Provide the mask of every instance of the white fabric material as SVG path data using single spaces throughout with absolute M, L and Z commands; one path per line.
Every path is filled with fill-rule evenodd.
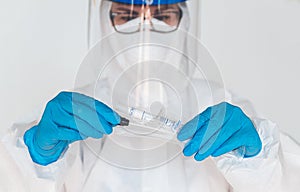
M 0 191 L 67 191 L 76 192 L 87 191 L 91 192 L 96 191 L 135 191 L 139 192 L 144 191 L 180 191 L 192 192 L 196 191 L 211 192 L 245 192 L 249 191 L 294 192 L 299 191 L 300 185 L 299 181 L 300 165 L 300 146 L 286 135 L 279 132 L 278 127 L 271 121 L 259 118 L 248 101 L 237 97 L 226 90 L 226 101 L 241 107 L 253 121 L 263 142 L 263 149 L 260 154 L 253 158 L 241 159 L 231 154 L 227 154 L 217 158 L 209 158 L 202 162 L 197 162 L 191 157 L 185 157 L 181 154 L 167 163 L 150 169 L 140 170 L 131 170 L 114 166 L 102 160 L 98 155 L 105 152 L 109 143 L 109 138 L 105 140 L 96 140 L 90 139 L 72 144 L 64 155 L 56 162 L 45 167 L 33 163 L 22 138 L 25 131 L 38 122 L 41 114 L 38 113 L 26 121 L 15 124 L 2 139 L 0 145 L 0 170 L 2 178 L 0 180 Z M 201 95 L 201 106 L 199 111 L 203 111 L 207 107 L 215 104 L 210 97 L 211 89 L 203 89 L 207 84 L 197 79 L 196 85 L 202 88 L 198 94 Z M 102 31 L 96 25 L 92 25 L 91 31 L 96 32 L 91 35 L 90 43 L 97 41 Z M 90 18 L 97 23 L 101 23 L 97 12 Z M 101 2 L 95 1 L 99 6 L 93 6 L 94 9 L 98 9 Z M 80 91 L 89 94 L 88 88 Z M 225 90 L 216 87 L 216 92 Z M 127 154 L 120 154 L 124 159 Z

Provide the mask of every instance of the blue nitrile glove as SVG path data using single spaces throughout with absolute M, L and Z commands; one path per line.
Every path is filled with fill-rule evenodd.
M 106 105 L 90 97 L 78 93 L 66 92 L 60 92 L 55 98 L 48 102 L 39 124 L 26 131 L 24 135 L 24 141 L 27 146 L 33 161 L 42 165 L 47 165 L 57 160 L 70 143 L 76 141 L 85 139 L 88 137 L 97 138 L 101 138 L 104 134 L 108 134 L 112 133 L 112 128 L 120 123 L 121 117 Z
M 185 156 L 191 156 L 195 154 L 194 159 L 200 162 L 210 156 L 216 157 L 242 147 L 245 149 L 244 153 L 244 157 L 252 157 L 258 154 L 262 148 L 262 144 L 258 134 L 252 122 L 243 112 L 240 108 L 224 102 L 217 105 L 210 107 L 183 126 L 183 127 L 178 134 L 177 138 L 181 141 L 190 140 L 186 145 L 183 151 Z

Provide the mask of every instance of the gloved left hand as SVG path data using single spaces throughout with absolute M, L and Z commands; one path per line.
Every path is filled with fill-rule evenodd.
M 224 102 L 217 105 L 210 107 L 183 126 L 177 137 L 181 142 L 190 139 L 183 151 L 185 156 L 191 156 L 195 154 L 194 159 L 200 162 L 210 156 L 216 157 L 224 154 L 244 146 L 245 152 L 244 157 L 252 157 L 258 154 L 261 150 L 262 144 L 258 134 L 252 122 L 243 112 L 240 108 Z
M 103 135 L 111 134 L 114 127 L 120 124 L 121 120 L 120 116 L 105 104 L 91 97 L 75 92 L 61 92 L 54 98 L 48 102 L 40 122 L 35 126 L 25 132 L 24 137 L 24 141 L 28 148 L 30 154 L 33 161 L 41 165 L 47 165 L 58 160 L 62 153 L 67 149 L 69 144 L 81 140 L 83 140 L 89 137 L 99 139 L 103 137 Z

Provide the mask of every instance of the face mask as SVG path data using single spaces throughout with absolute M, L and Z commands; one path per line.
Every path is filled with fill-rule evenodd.
M 120 25 L 115 25 L 114 27 L 116 31 L 126 34 L 134 33 L 148 30 L 151 31 L 161 33 L 167 32 L 171 32 L 176 30 L 177 26 L 171 26 L 164 22 L 157 19 L 153 18 L 150 20 L 147 19 L 142 21 L 140 17 L 139 17 Z

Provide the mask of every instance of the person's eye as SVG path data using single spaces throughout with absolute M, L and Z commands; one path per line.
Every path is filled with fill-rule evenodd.
M 137 16 L 133 15 L 120 15 L 120 19 L 124 21 L 129 21 L 137 18 Z
M 169 20 L 170 18 L 170 16 L 168 15 L 158 15 L 153 18 L 155 18 L 162 21 Z
M 120 19 L 124 21 L 130 21 L 130 17 L 128 16 L 121 16 Z

